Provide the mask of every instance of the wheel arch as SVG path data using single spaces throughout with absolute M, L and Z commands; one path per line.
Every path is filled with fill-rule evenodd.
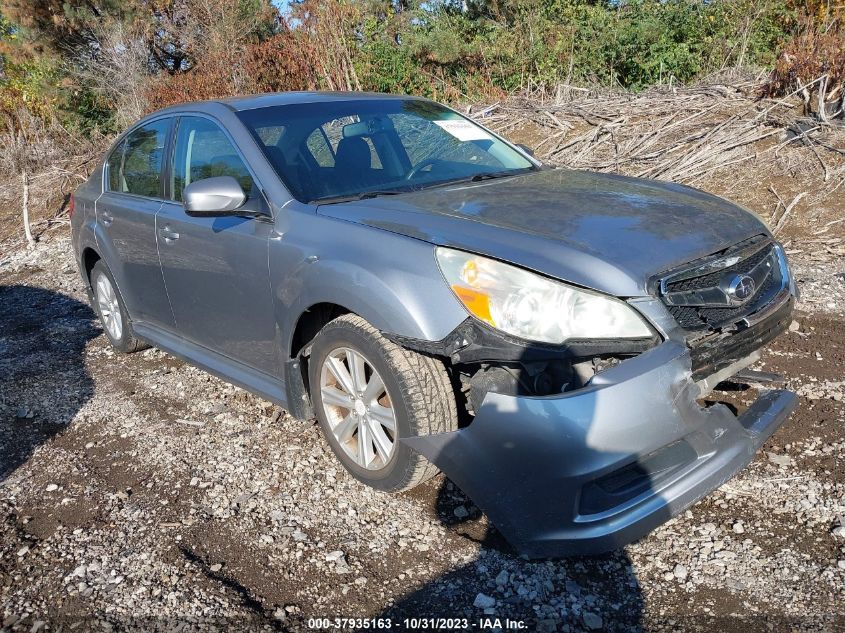
M 96 261 L 102 260 L 111 273 L 115 284 L 122 295 L 128 311 L 133 314 L 134 304 L 131 305 L 131 298 L 127 298 L 126 288 L 123 265 L 120 258 L 117 254 L 112 242 L 102 224 L 97 224 L 93 228 L 91 239 L 87 240 L 82 247 L 82 253 L 89 249 L 94 251 L 99 259 L 91 263 L 92 268 Z
M 388 329 L 391 322 L 387 315 L 393 315 L 395 325 L 404 325 L 398 329 L 404 332 L 411 325 L 419 325 L 413 321 L 413 311 L 400 302 L 385 300 L 391 294 L 383 292 L 381 301 L 372 303 L 362 301 L 361 297 L 346 297 L 347 301 L 330 300 L 310 302 L 306 303 L 307 307 L 292 311 L 297 316 L 288 330 L 290 332 L 285 349 L 285 385 L 288 395 L 289 409 L 294 416 L 301 419 L 313 417 L 314 413 L 310 395 L 309 366 L 310 344 L 326 324 L 339 317 L 348 314 L 360 317 L 376 329 L 385 334 L 393 334 L 392 329 Z M 409 335 L 420 336 L 420 330 L 410 330 Z
M 321 302 L 312 305 L 301 312 L 296 321 L 290 339 L 287 352 L 289 359 L 295 359 L 303 353 L 320 330 L 333 319 L 345 314 L 354 313 L 351 309 L 336 303 L 328 302 Z
M 102 258 L 98 251 L 94 248 L 90 246 L 86 246 L 83 250 L 80 257 L 80 267 L 84 274 L 85 280 L 90 288 L 91 282 L 91 276 L 93 269 L 97 262 L 101 260 Z

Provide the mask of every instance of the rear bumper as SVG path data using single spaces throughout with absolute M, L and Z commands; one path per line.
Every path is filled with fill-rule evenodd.
M 525 397 L 488 393 L 471 425 L 455 432 L 402 440 L 432 461 L 468 494 L 519 552 L 534 557 L 600 553 L 631 543 L 720 485 L 747 464 L 765 441 L 788 417 L 798 403 L 795 394 L 780 390 L 767 391 L 739 418 L 726 405 L 702 406 L 695 401 L 700 392 L 692 377 L 690 352 L 685 346 L 670 340 L 595 377 L 588 388 L 552 397 Z

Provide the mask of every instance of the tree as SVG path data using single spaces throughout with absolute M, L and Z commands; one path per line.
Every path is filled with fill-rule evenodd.
M 254 85 L 248 71 L 250 48 L 278 31 L 279 12 L 266 0 L 183 0 L 178 5 L 178 10 L 159 11 L 156 16 L 156 40 L 153 47 L 155 56 L 161 60 L 163 52 L 179 51 L 177 55 L 165 63 L 164 72 L 159 74 L 149 88 L 148 97 L 153 108 L 180 102 L 217 98 L 251 92 Z
M 32 33 L 37 37 L 24 38 L 25 44 L 40 53 L 50 52 L 61 55 L 85 45 L 86 36 L 93 30 L 100 21 L 109 18 L 128 21 L 139 12 L 143 13 L 146 3 L 142 0 L 31 0 L 6 0 L 3 4 L 3 12 L 8 20 L 24 31 Z
M 149 104 L 147 97 L 148 85 L 151 79 L 150 52 L 144 32 L 132 24 L 112 19 L 106 19 L 93 26 L 90 32 L 86 35 L 87 45 L 79 50 L 77 56 L 69 61 L 70 71 L 76 80 L 75 90 L 79 93 L 91 94 L 113 113 L 113 124 L 121 130 L 148 112 Z
M 362 90 L 362 85 L 355 69 L 354 60 L 356 56 L 356 32 L 360 26 L 363 14 L 361 5 L 352 2 L 341 0 L 306 0 L 294 6 L 293 17 L 299 24 L 299 28 L 313 51 L 313 61 L 329 90 Z

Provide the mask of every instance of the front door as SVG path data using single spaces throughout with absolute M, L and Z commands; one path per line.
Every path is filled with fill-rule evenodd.
M 160 261 L 179 335 L 201 346 L 271 375 L 280 376 L 281 368 L 268 267 L 269 237 L 274 228 L 266 203 L 240 155 L 228 137 L 216 123 L 204 117 L 185 116 L 180 118 L 176 132 L 169 191 L 172 200 L 164 202 L 156 217 Z M 182 191 L 189 183 L 206 178 L 225 175 L 235 176 L 248 196 L 244 209 L 267 212 L 264 217 L 235 217 L 201 218 L 188 216 L 182 205 Z
M 163 202 L 162 171 L 166 143 L 172 118 L 157 119 L 130 132 L 108 157 L 105 190 L 95 203 L 97 221 L 108 244 L 102 246 L 104 252 L 112 252 L 115 256 L 107 258 L 132 319 L 139 322 L 148 322 L 170 329 L 175 326 L 159 263 L 155 229 L 155 217 Z

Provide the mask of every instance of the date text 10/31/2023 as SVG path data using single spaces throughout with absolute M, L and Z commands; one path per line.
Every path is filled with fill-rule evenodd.
M 308 618 L 308 629 L 321 630 L 392 630 L 405 631 L 446 630 L 450 631 L 459 630 L 497 631 L 518 630 L 526 630 L 527 625 L 524 621 L 490 616 L 476 619 L 439 617 L 418 617 L 398 619 L 386 618 Z

